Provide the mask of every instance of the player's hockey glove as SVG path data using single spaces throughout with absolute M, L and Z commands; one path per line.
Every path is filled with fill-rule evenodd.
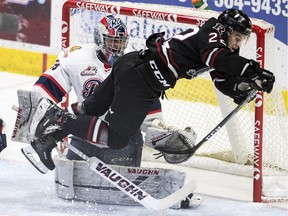
M 234 102 L 237 104 L 239 104 L 248 97 L 249 93 L 253 90 L 250 86 L 249 83 L 240 82 L 235 84 L 233 89 L 234 93 Z M 249 102 L 253 100 L 256 96 L 252 98 L 251 99 Z
M 252 89 L 262 91 L 269 93 L 272 91 L 275 80 L 275 77 L 272 72 L 269 71 L 261 68 L 259 64 L 255 61 L 253 60 L 249 60 L 245 65 L 241 74 L 240 75 L 241 80 L 245 83 L 248 83 Z

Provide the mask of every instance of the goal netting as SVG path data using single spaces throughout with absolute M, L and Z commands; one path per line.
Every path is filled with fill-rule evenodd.
M 287 199 L 288 153 L 287 133 L 288 129 L 287 118 L 287 113 L 281 91 L 276 83 L 274 90 L 271 94 L 258 93 L 255 101 L 248 104 L 229 122 L 198 150 L 193 157 L 182 165 L 245 176 L 253 178 L 254 190 L 253 198 L 256 202 Z M 193 28 L 203 25 L 207 19 L 213 16 L 218 17 L 219 13 L 211 11 L 198 11 L 192 8 L 185 8 L 173 6 L 155 5 L 139 3 L 98 1 L 85 2 L 68 1 L 63 5 L 62 24 L 62 46 L 66 47 L 73 44 L 86 43 L 93 43 L 93 33 L 101 18 L 108 14 L 113 14 L 120 18 L 126 23 L 129 33 L 129 39 L 128 50 L 139 50 L 145 48 L 145 41 L 150 34 L 165 31 L 167 38 L 188 28 Z M 191 125 L 198 134 L 198 142 L 208 134 L 235 106 L 231 99 L 223 95 L 215 89 L 208 74 L 205 74 L 192 80 L 179 80 L 175 88 L 167 91 L 168 100 L 162 100 L 164 119 L 167 124 L 179 128 L 184 128 Z M 275 59 L 273 52 L 274 26 L 263 21 L 253 19 L 253 32 L 248 40 L 242 46 L 240 54 L 247 58 L 256 60 L 264 67 L 274 72 Z M 145 147 L 142 160 L 155 160 L 151 155 L 152 151 Z M 151 10 L 156 7 L 157 11 Z

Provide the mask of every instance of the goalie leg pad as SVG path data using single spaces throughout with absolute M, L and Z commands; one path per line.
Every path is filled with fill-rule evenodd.
M 121 191 L 115 189 L 115 187 L 91 170 L 84 161 L 72 161 L 56 156 L 54 160 L 56 164 L 55 177 L 57 196 L 64 199 L 70 199 L 84 201 L 95 202 L 103 204 L 122 205 L 140 205 Z M 149 168 L 139 167 L 127 167 L 111 165 L 111 167 L 132 182 L 136 184 L 155 198 L 162 198 L 167 196 L 176 191 L 184 185 L 186 174 L 185 173 L 170 169 Z M 107 167 L 99 167 L 105 172 L 107 172 Z M 183 204 L 182 202 L 173 208 L 179 208 Z
M 18 107 L 14 106 L 13 107 L 14 110 L 17 111 L 17 115 L 12 135 L 12 141 L 22 142 L 25 143 L 29 143 L 29 145 L 34 138 L 34 133 L 30 135 L 30 126 L 32 121 L 32 117 L 34 116 L 37 106 L 39 98 L 36 93 L 29 91 L 22 90 L 18 90 L 17 92 L 18 100 Z

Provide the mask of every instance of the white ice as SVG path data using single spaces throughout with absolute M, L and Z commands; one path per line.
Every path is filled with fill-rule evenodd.
M 187 176 L 195 180 L 198 186 L 195 192 L 204 198 L 204 202 L 195 209 L 177 210 L 170 209 L 159 212 L 148 210 L 143 207 L 136 207 L 105 205 L 90 203 L 86 203 L 67 201 L 60 199 L 56 197 L 54 181 L 54 173 L 41 174 L 25 159 L 20 150 L 25 144 L 10 141 L 10 139 L 16 116 L 16 112 L 11 109 L 13 104 L 18 105 L 16 89 L 24 89 L 29 90 L 37 78 L 3 72 L 0 72 L 0 116 L 5 122 L 5 126 L 4 131 L 7 135 L 8 147 L 0 153 L 0 216 L 88 216 L 126 216 L 130 215 L 137 216 L 152 216 L 156 215 L 161 216 L 184 216 L 188 215 L 199 216 L 259 216 L 288 216 L 288 203 L 276 204 L 252 203 L 252 180 L 248 178 L 200 170 L 184 167 L 179 167 L 173 166 L 173 168 L 187 172 Z M 149 166 L 158 165 L 154 163 Z

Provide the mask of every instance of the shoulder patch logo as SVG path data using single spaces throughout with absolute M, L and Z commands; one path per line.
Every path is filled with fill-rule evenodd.
M 83 47 L 75 45 L 73 46 L 69 49 L 69 52 L 73 52 L 82 48 Z
M 185 73 L 192 78 L 196 77 L 197 75 L 196 70 L 194 69 L 190 69 Z
M 216 23 L 215 26 L 211 27 L 214 29 L 218 31 L 219 35 L 222 35 L 225 31 L 225 27 L 220 23 Z
M 88 66 L 86 69 L 81 72 L 81 76 L 91 76 L 96 75 L 97 71 L 97 68 L 95 67 Z

